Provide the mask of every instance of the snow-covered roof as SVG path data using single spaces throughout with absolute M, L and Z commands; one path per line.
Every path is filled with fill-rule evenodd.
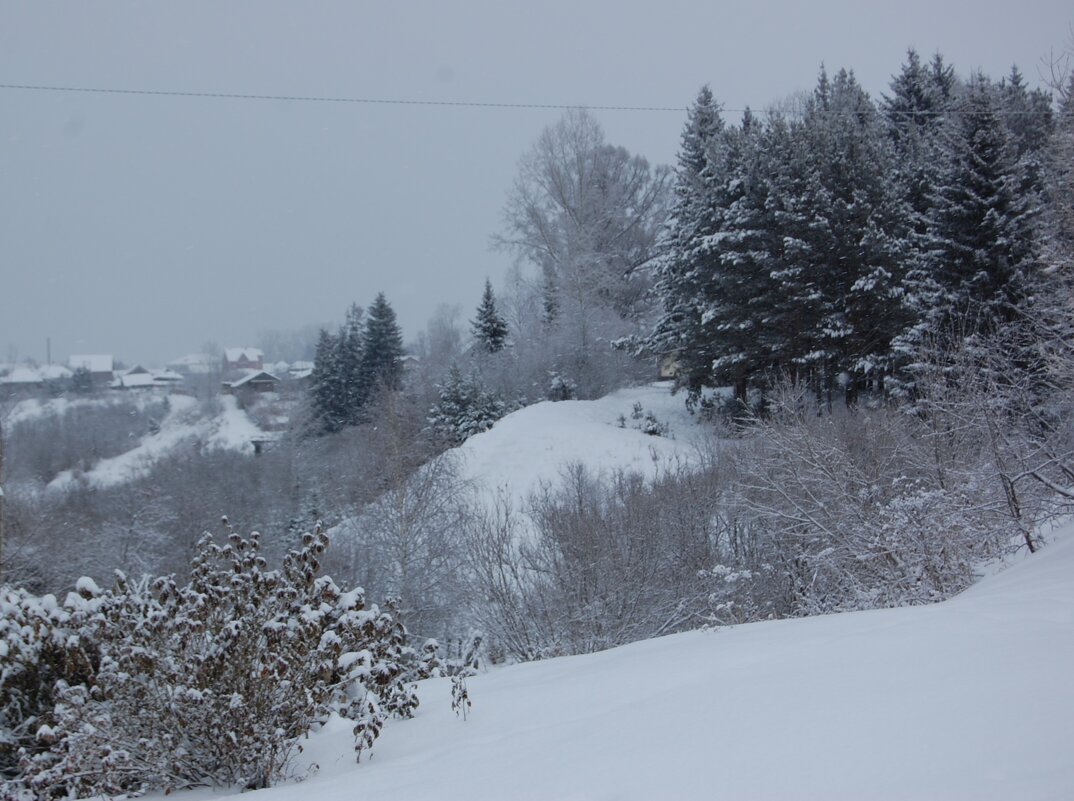
M 126 388 L 142 388 L 151 387 L 155 385 L 154 377 L 149 373 L 140 373 L 120 375 L 112 382 L 110 386 L 115 389 Z
M 250 361 L 257 361 L 263 359 L 263 353 L 260 349 L 251 347 L 239 347 L 237 348 L 226 348 L 224 352 L 227 362 L 232 363 L 237 362 L 243 359 Z
M 249 373 L 236 381 L 230 382 L 229 386 L 233 388 L 237 388 L 256 381 L 271 381 L 276 382 L 280 381 L 277 377 L 265 371 L 255 371 Z
M 294 361 L 290 367 L 290 372 L 295 373 L 305 371 L 312 371 L 316 365 L 311 361 Z
M 38 367 L 38 372 L 43 380 L 54 380 L 68 378 L 73 375 L 72 371 L 63 365 L 53 364 Z
M 165 387 L 173 385 L 177 382 L 182 381 L 182 376 L 170 370 L 161 370 L 149 371 L 144 369 L 138 372 L 129 371 L 117 377 L 110 386 L 115 389 L 125 389 L 159 387 Z
M 168 363 L 168 367 L 175 368 L 190 373 L 206 373 L 210 372 L 218 366 L 219 360 L 207 354 L 201 353 L 194 353 L 183 356 Z
M 71 376 L 73 372 L 61 365 L 47 365 L 36 367 L 25 365 L 16 365 L 11 367 L 7 373 L 0 378 L 0 383 L 11 384 L 36 384 L 41 382 L 67 378 Z
M 114 368 L 114 362 L 112 354 L 84 354 L 82 355 L 70 355 L 68 361 L 68 365 L 72 370 L 82 368 L 86 369 L 93 373 L 113 372 Z
M 34 384 L 39 383 L 42 379 L 37 369 L 35 368 L 23 365 L 18 365 L 11 368 L 7 375 L 0 378 L 0 382 L 8 384 Z

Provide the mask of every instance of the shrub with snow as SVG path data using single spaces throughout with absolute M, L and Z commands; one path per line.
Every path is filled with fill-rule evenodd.
M 216 544 L 208 534 L 198 544 L 189 582 L 180 586 L 173 576 L 132 582 L 119 573 L 114 588 L 104 592 L 87 580 L 59 606 L 49 596 L 39 599 L 17 591 L 5 595 L 0 622 L 0 645 L 6 667 L 0 675 L 0 738 L 6 794 L 37 798 L 58 798 L 208 785 L 264 787 L 285 776 L 303 736 L 336 712 L 354 721 L 357 755 L 371 747 L 388 716 L 410 717 L 418 701 L 409 682 L 420 675 L 420 663 L 406 644 L 406 632 L 389 611 L 366 606 L 362 589 L 342 592 L 329 577 L 319 575 L 319 560 L 329 541 L 319 528 L 286 557 L 281 570 L 269 570 L 256 533 L 245 539 L 229 529 L 227 544 Z

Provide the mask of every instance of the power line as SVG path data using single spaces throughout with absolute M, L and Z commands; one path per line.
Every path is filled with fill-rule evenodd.
M 671 112 L 682 114 L 688 110 L 688 106 L 639 106 L 463 101 L 305 95 L 290 95 L 168 90 L 17 84 L 0 84 L 0 90 L 16 90 L 41 92 L 200 98 L 235 100 L 378 105 L 504 109 L 573 110 L 644 112 Z M 948 115 L 1043 116 L 1050 114 L 1050 110 L 1009 110 L 1005 109 L 979 110 L 950 108 L 931 111 L 918 110 L 910 111 L 886 110 L 886 114 L 913 117 L 931 117 Z M 768 110 L 761 108 L 720 108 L 721 113 L 731 113 L 780 114 Z M 862 112 L 855 110 L 819 110 L 821 114 L 857 115 Z
M 10 84 L 0 84 L 0 89 L 50 92 L 156 96 L 275 101 L 379 105 L 432 106 L 475 108 L 569 110 L 575 109 L 647 112 L 684 112 L 686 107 L 555 104 L 461 101 L 325 96 L 287 95 L 161 90 Z

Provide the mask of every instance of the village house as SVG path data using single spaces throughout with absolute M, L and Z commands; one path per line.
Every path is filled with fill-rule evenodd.
M 262 370 L 251 372 L 236 380 L 223 382 L 222 389 L 225 394 L 236 394 L 245 390 L 259 393 L 272 392 L 276 390 L 279 380 L 276 376 Z
M 238 347 L 236 348 L 225 348 L 223 358 L 223 373 L 228 374 L 245 371 L 264 371 L 263 353 L 260 349 L 251 347 Z

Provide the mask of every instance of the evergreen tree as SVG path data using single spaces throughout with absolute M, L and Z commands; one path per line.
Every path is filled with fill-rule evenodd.
M 401 330 L 396 321 L 396 315 L 383 293 L 379 293 L 367 312 L 362 342 L 362 354 L 359 374 L 363 405 L 369 400 L 378 388 L 397 390 L 402 386 L 402 366 L 401 359 L 404 354 Z
M 767 156 L 762 127 L 747 108 L 740 127 L 726 129 L 721 135 L 723 163 L 714 173 L 711 189 L 715 206 L 720 209 L 721 229 L 710 241 L 710 249 L 714 257 L 702 294 L 704 306 L 698 332 L 709 345 L 700 350 L 710 360 L 705 383 L 717 386 L 732 386 L 738 399 L 745 403 L 749 385 L 763 383 L 760 378 L 770 362 L 766 338 L 766 323 L 776 299 L 771 274 L 778 269 L 779 243 L 773 239 L 778 229 L 769 207 L 770 191 Z
M 930 210 L 927 251 L 909 281 L 918 322 L 900 344 L 906 349 L 916 349 L 930 336 L 950 337 L 976 333 L 991 333 L 1014 318 L 1027 295 L 1034 260 L 1032 234 L 1036 197 L 1025 194 L 1024 176 L 1019 171 L 1016 153 L 1000 115 L 995 90 L 981 74 L 971 81 L 950 124 L 947 163 Z
M 495 299 L 490 281 L 486 278 L 485 287 L 481 302 L 477 310 L 477 317 L 472 322 L 472 332 L 475 342 L 480 349 L 490 354 L 498 352 L 504 348 L 508 332 L 507 322 L 497 310 Z
M 647 343 L 647 349 L 658 355 L 675 354 L 678 365 L 675 385 L 687 388 L 694 397 L 709 383 L 712 355 L 702 331 L 705 309 L 703 288 L 712 269 L 714 257 L 710 251 L 711 237 L 720 229 L 712 189 L 723 124 L 719 105 L 706 85 L 701 90 L 689 112 L 682 136 L 674 187 L 674 203 L 665 240 L 666 253 L 659 262 L 656 292 L 663 306 L 663 313 Z
M 73 372 L 69 385 L 72 392 L 83 394 L 93 391 L 93 381 L 91 372 L 84 366 L 79 366 Z
M 322 329 L 316 346 L 313 371 L 310 380 L 310 399 L 317 428 L 325 434 L 340 430 L 347 423 L 348 417 L 340 358 L 340 337 Z
M 337 342 L 337 362 L 339 389 L 341 395 L 339 402 L 344 411 L 345 424 L 352 425 L 359 423 L 361 411 L 367 400 L 367 390 L 362 379 L 362 368 L 364 348 L 363 309 L 356 304 L 352 304 L 348 310 L 345 323 L 339 334 Z
M 1044 152 L 1055 127 L 1050 94 L 1042 90 L 1029 90 L 1018 68 L 1014 66 L 1009 74 L 998 86 L 998 99 L 1014 155 L 1016 160 L 1031 159 L 1033 163 L 1022 168 L 1039 178 L 1041 170 L 1039 156 Z M 1034 188 L 1040 188 L 1038 183 Z
M 494 423 L 508 412 L 508 406 L 495 395 L 484 390 L 476 374 L 465 377 L 457 365 L 452 365 L 444 382 L 438 386 L 439 401 L 430 411 L 428 421 L 432 429 L 450 445 L 459 445 L 473 435 L 490 429 Z
M 923 65 L 915 49 L 910 49 L 901 71 L 891 82 L 891 95 L 883 98 L 881 108 L 896 155 L 895 176 L 902 199 L 908 205 L 912 227 L 916 235 L 924 235 L 926 220 L 941 161 L 940 136 L 953 101 L 954 75 L 938 53 L 930 66 Z
M 543 267 L 541 277 L 541 321 L 547 329 L 556 325 L 560 316 L 560 301 L 554 271 L 547 267 Z
M 831 81 L 823 71 L 800 124 L 791 127 L 789 157 L 784 157 L 785 183 L 780 190 L 785 208 L 781 222 L 784 247 L 780 294 L 792 318 L 777 327 L 790 338 L 779 350 L 777 364 L 803 372 L 829 400 L 837 383 L 845 383 L 849 402 L 861 387 L 881 388 L 891 369 L 890 342 L 903 328 L 900 303 L 906 216 L 890 178 L 892 159 L 876 109 L 851 72 L 840 70 Z

